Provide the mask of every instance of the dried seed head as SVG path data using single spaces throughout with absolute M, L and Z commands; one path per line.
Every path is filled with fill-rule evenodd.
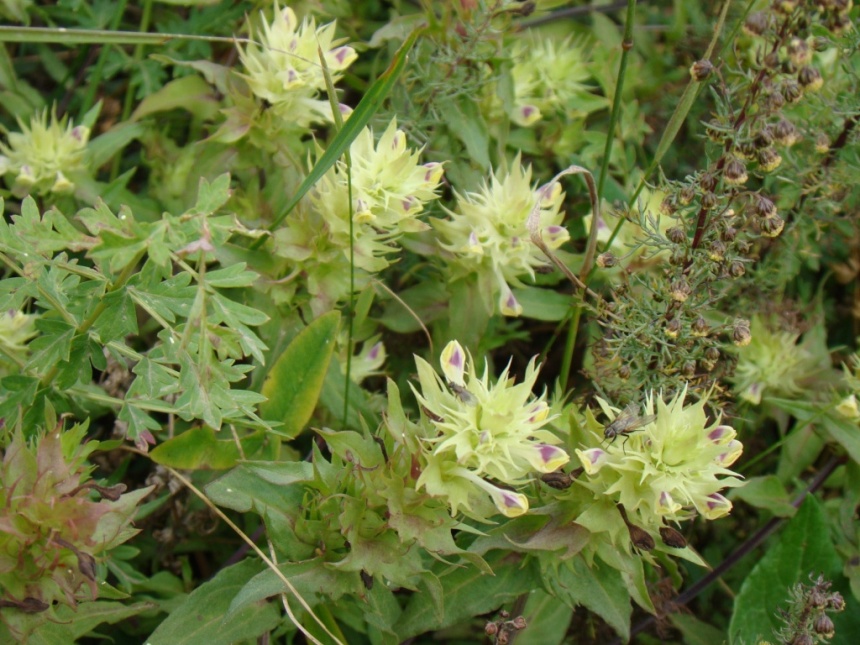
M 737 346 L 742 347 L 748 345 L 751 341 L 750 322 L 744 319 L 738 319 L 733 326 L 732 335 L 733 343 Z
M 792 38 L 788 46 L 788 54 L 791 61 L 795 66 L 799 68 L 809 64 L 812 58 L 812 49 L 807 41 L 796 37 Z
M 526 619 L 522 616 L 517 616 L 510 622 L 515 629 L 520 630 L 525 629 L 527 625 Z
M 756 149 L 754 143 L 751 141 L 746 141 L 739 144 L 735 150 L 737 156 L 746 160 L 754 160 L 756 157 Z
M 773 127 L 773 132 L 775 141 L 780 144 L 789 147 L 795 144 L 798 139 L 798 133 L 796 128 L 791 122 L 784 118 L 783 118 Z
M 667 337 L 672 338 L 676 338 L 681 330 L 681 322 L 677 318 L 667 322 L 664 329 L 664 333 Z
M 780 91 L 776 90 L 764 96 L 764 108 L 766 112 L 771 113 L 777 112 L 783 108 L 785 104 L 785 98 Z
M 670 297 L 677 302 L 685 302 L 691 293 L 692 291 L 690 285 L 685 279 L 681 278 L 676 280 L 671 283 L 669 290 Z
M 729 271 L 730 275 L 735 278 L 739 278 L 745 274 L 745 270 L 744 263 L 739 260 L 735 260 L 730 263 Z
M 617 265 L 617 258 L 610 252 L 606 252 L 601 254 L 597 257 L 596 262 L 597 266 L 601 268 L 611 268 Z
M 694 361 L 686 361 L 681 368 L 681 372 L 685 378 L 691 379 L 695 376 L 696 370 L 696 365 Z
M 717 206 L 719 201 L 718 197 L 712 192 L 708 192 L 702 195 L 701 204 L 702 209 L 707 210 L 711 210 Z
M 815 641 L 811 635 L 804 633 L 796 635 L 790 642 L 790 645 L 815 645 Z
M 760 36 L 765 32 L 768 26 L 768 16 L 765 12 L 757 11 L 749 15 L 742 30 L 749 35 Z
M 774 202 L 764 195 L 758 194 L 754 194 L 754 212 L 761 217 L 767 218 L 777 216 L 777 210 Z
M 715 361 L 719 360 L 720 356 L 719 350 L 715 347 L 708 347 L 704 353 L 705 358 L 710 361 Z
M 667 236 L 670 241 L 676 244 L 681 244 L 687 240 L 687 236 L 684 230 L 678 226 L 669 228 L 666 232 Z
M 772 217 L 763 219 L 760 224 L 762 235 L 769 237 L 776 237 L 782 232 L 785 222 L 779 215 Z
M 705 132 L 708 139 L 715 143 L 722 143 L 727 139 L 727 134 L 722 123 L 715 119 L 712 119 L 709 123 L 705 125 Z
M 793 80 L 789 79 L 782 83 L 782 93 L 785 99 L 791 104 L 798 102 L 802 98 L 803 94 L 802 89 L 798 83 Z
M 815 151 L 820 154 L 826 154 L 830 149 L 830 141 L 828 136 L 824 133 L 820 133 L 816 136 L 815 147 Z
M 779 55 L 775 52 L 769 52 L 765 57 L 763 62 L 765 67 L 769 69 L 773 70 L 778 68 L 780 63 Z
M 684 265 L 687 261 L 687 253 L 685 249 L 680 248 L 673 251 L 670 257 L 669 263 L 674 266 L 680 266 Z
M 708 250 L 708 254 L 710 259 L 715 262 L 720 262 L 724 260 L 726 251 L 726 247 L 724 243 L 719 240 L 714 240 L 710 245 Z
M 702 316 L 698 316 L 696 320 L 691 324 L 691 330 L 694 336 L 700 337 L 704 337 L 708 335 L 709 331 L 709 327 L 705 320 Z
M 834 611 L 840 612 L 845 609 L 845 602 L 843 597 L 839 592 L 835 592 L 831 594 L 828 603 L 828 608 Z
M 709 60 L 704 59 L 693 63 L 690 69 L 690 73 L 693 79 L 700 82 L 705 80 L 714 72 L 714 66 Z
M 629 379 L 631 375 L 631 368 L 626 364 L 619 367 L 617 373 L 619 378 L 625 381 Z
M 695 195 L 695 192 L 692 186 L 685 186 L 681 188 L 678 194 L 678 200 L 682 205 L 686 205 L 690 203 L 693 199 Z
M 758 151 L 757 158 L 760 169 L 766 172 L 770 172 L 777 168 L 783 160 L 774 147 L 768 147 Z
M 833 622 L 826 613 L 822 613 L 814 620 L 813 627 L 814 631 L 828 640 L 833 637 L 835 633 L 835 627 Z
M 755 134 L 753 140 L 755 147 L 759 150 L 772 145 L 773 141 L 773 134 L 769 126 L 765 126 Z
M 737 229 L 729 225 L 723 228 L 720 232 L 720 238 L 725 242 L 732 242 L 736 237 L 737 233 Z
M 823 85 L 823 80 L 820 73 L 816 68 L 807 65 L 800 70 L 797 78 L 800 85 L 805 91 L 810 91 L 814 92 L 819 90 Z
M 713 174 L 709 172 L 705 172 L 700 176 L 699 181 L 699 185 L 702 190 L 708 192 L 712 192 L 715 188 L 717 183 L 717 179 Z
M 674 197 L 670 195 L 666 195 L 661 202 L 660 207 L 660 211 L 662 215 L 673 215 L 677 210 L 677 206 Z
M 727 183 L 733 185 L 743 185 L 748 179 L 748 175 L 744 163 L 732 155 L 728 160 L 724 168 L 724 178 Z

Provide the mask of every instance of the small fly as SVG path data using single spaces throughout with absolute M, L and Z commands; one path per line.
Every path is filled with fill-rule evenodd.
M 463 386 L 453 382 L 448 382 L 448 386 L 459 400 L 468 405 L 476 405 L 478 399 Z
M 639 416 L 639 406 L 635 403 L 629 403 L 621 412 L 610 424 L 605 426 L 604 431 L 605 439 L 612 443 L 620 435 L 627 437 L 630 433 L 653 421 L 656 417 L 656 415 Z

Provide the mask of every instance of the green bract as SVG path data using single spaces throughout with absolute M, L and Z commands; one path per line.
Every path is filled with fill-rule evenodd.
M 646 398 L 645 410 L 647 423 L 602 447 L 575 450 L 587 475 L 580 483 L 594 492 L 596 496 L 606 496 L 623 505 L 633 521 L 655 534 L 666 521 L 684 521 L 698 514 L 708 519 L 716 519 L 729 513 L 732 504 L 718 492 L 724 488 L 740 485 L 739 476 L 729 468 L 741 454 L 743 447 L 732 428 L 717 421 L 709 425 L 704 409 L 705 399 L 685 407 L 686 388 L 667 403 L 652 392 Z M 620 411 L 598 398 L 602 409 L 611 420 L 615 420 Z M 600 441 L 604 438 L 600 425 L 593 422 L 591 429 Z M 591 526 L 587 518 L 579 517 L 577 522 L 592 530 L 600 530 L 595 526 Z
M 508 171 L 499 170 L 478 192 L 468 192 L 458 196 L 458 205 L 454 211 L 447 210 L 451 218 L 447 220 L 434 220 L 433 225 L 440 235 L 440 245 L 454 256 L 450 261 L 451 271 L 455 276 L 477 274 L 488 311 L 498 311 L 507 316 L 519 316 L 524 310 L 512 293 L 511 286 L 522 286 L 521 278 L 534 278 L 536 269 L 547 266 L 547 261 L 538 248 L 531 243 L 527 223 L 530 213 L 537 200 L 541 201 L 539 225 L 543 240 L 552 249 L 556 249 L 570 239 L 567 229 L 562 226 L 564 214 L 561 210 L 564 194 L 558 182 L 549 190 L 531 185 L 532 168 L 522 166 L 519 154 Z M 491 302 L 494 296 L 498 296 L 497 306 Z
M 0 143 L 0 175 L 13 175 L 13 190 L 16 195 L 59 193 L 66 193 L 74 190 L 74 183 L 69 179 L 70 175 L 86 169 L 85 152 L 90 133 L 89 128 L 82 125 L 74 126 L 65 118 L 58 120 L 55 109 L 49 114 L 47 109 L 32 117 L 29 126 L 18 120 L 21 131 L 7 134 L 8 144 Z
M 260 27 L 250 35 L 255 42 L 240 50 L 240 57 L 246 69 L 245 77 L 253 94 L 269 104 L 276 115 L 300 128 L 306 128 L 315 123 L 332 120 L 330 102 L 316 98 L 325 88 L 325 79 L 318 52 L 322 50 L 329 70 L 335 82 L 356 59 L 358 54 L 349 46 L 339 46 L 334 37 L 336 26 L 333 22 L 317 28 L 315 18 L 307 18 L 299 25 L 294 11 L 288 7 L 282 9 L 276 1 L 272 23 L 262 19 Z
M 494 384 L 489 383 L 489 368 L 485 365 L 484 376 L 478 377 L 471 359 L 457 341 L 451 341 L 442 352 L 441 367 L 448 381 L 448 386 L 426 361 L 416 356 L 420 390 L 413 390 L 428 419 L 438 434 L 425 440 L 422 451 L 427 464 L 417 482 L 417 488 L 424 487 L 432 495 L 447 498 L 453 515 L 462 507 L 478 517 L 485 513 L 482 502 L 489 495 L 499 512 L 511 518 L 528 511 L 528 501 L 525 496 L 488 482 L 487 477 L 509 486 L 521 485 L 531 472 L 550 473 L 567 463 L 569 456 L 555 445 L 560 440 L 544 427 L 551 419 L 545 393 L 536 399 L 532 392 L 538 372 L 534 359 L 529 363 L 523 382 L 516 384 L 508 375 L 509 365 Z

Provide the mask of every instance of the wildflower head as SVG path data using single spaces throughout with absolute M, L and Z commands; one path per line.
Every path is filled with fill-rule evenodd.
M 20 131 L 7 134 L 7 143 L 0 142 L 0 175 L 12 175 L 12 188 L 15 195 L 61 193 L 68 193 L 74 189 L 74 182 L 68 178 L 86 169 L 85 152 L 90 133 L 89 128 L 83 125 L 74 126 L 65 118 L 58 120 L 54 109 L 49 114 L 47 109 L 32 117 L 29 127 L 19 120 Z
M 443 248 L 453 254 L 452 272 L 462 274 L 477 273 L 480 281 L 488 286 L 486 293 L 491 304 L 493 297 L 499 299 L 495 309 L 507 315 L 518 315 L 522 310 L 511 292 L 511 286 L 521 286 L 520 279 L 526 276 L 534 278 L 536 268 L 546 266 L 546 261 L 539 250 L 531 243 L 527 223 L 531 211 L 536 202 L 540 202 L 539 225 L 543 239 L 550 248 L 558 248 L 569 239 L 569 234 L 562 224 L 564 215 L 560 209 L 564 195 L 558 183 L 540 188 L 531 186 L 531 169 L 522 167 L 517 155 L 509 172 L 498 172 L 477 192 L 459 195 L 456 211 L 449 211 L 450 219 L 432 222 L 440 235 Z
M 542 118 L 564 113 L 567 118 L 571 118 L 570 107 L 582 102 L 575 99 L 587 91 L 585 83 L 590 76 L 584 48 L 572 43 L 569 38 L 559 43 L 545 37 L 518 41 L 511 56 L 514 62 L 511 71 L 515 95 L 509 116 L 513 122 L 522 127 L 528 127 L 538 123 Z
M 417 219 L 427 202 L 437 198 L 436 191 L 442 179 L 443 167 L 438 163 L 421 164 L 419 160 L 420 152 L 407 147 L 406 134 L 397 128 L 396 120 L 392 120 L 377 143 L 371 128 L 362 130 L 350 147 L 352 195 L 353 236 L 356 266 L 371 272 L 377 272 L 388 266 L 388 261 L 381 257 L 395 250 L 392 240 L 404 233 L 426 230 L 428 226 Z M 340 161 L 317 183 L 311 195 L 312 205 L 324 221 L 323 227 L 333 243 L 347 253 L 350 245 L 350 195 L 346 162 Z
M 567 453 L 557 446 L 559 439 L 543 427 L 551 420 L 545 394 L 534 398 L 532 391 L 538 372 L 534 359 L 530 362 L 522 383 L 516 384 L 506 368 L 495 383 L 490 383 L 489 370 L 485 363 L 484 373 L 479 378 L 470 355 L 454 340 L 443 349 L 440 361 L 445 380 L 425 361 L 416 357 L 420 390 L 412 388 L 435 433 L 426 440 L 422 449 L 425 466 L 416 484 L 435 496 L 446 498 L 454 515 L 461 507 L 476 517 L 485 516 L 488 498 L 499 512 L 510 517 L 522 514 L 529 509 L 526 497 L 507 488 L 522 483 L 531 472 L 550 473 L 569 461 Z
M 746 346 L 736 351 L 738 355 L 738 361 L 733 378 L 735 390 L 741 398 L 758 405 L 765 393 L 775 396 L 792 398 L 797 396 L 802 390 L 802 383 L 813 374 L 820 372 L 823 365 L 829 363 L 827 356 L 820 356 L 813 346 L 811 338 L 798 344 L 800 334 L 772 329 L 757 315 L 752 320 L 749 328 L 750 340 Z
M 331 121 L 331 110 L 329 102 L 316 98 L 325 87 L 325 80 L 317 50 L 322 49 L 332 79 L 336 82 L 342 74 L 358 57 L 351 47 L 340 45 L 334 38 L 336 26 L 333 22 L 317 28 L 314 18 L 306 18 L 300 25 L 294 12 L 289 6 L 282 9 L 276 1 L 271 24 L 263 18 L 259 27 L 251 29 L 251 43 L 238 52 L 246 71 L 244 75 L 253 94 L 268 103 L 276 114 L 304 129 L 314 122 Z
M 687 520 L 698 514 L 710 519 L 721 517 L 730 511 L 731 503 L 718 492 L 724 488 L 739 485 L 738 475 L 729 469 L 742 452 L 742 444 L 735 439 L 735 431 L 717 420 L 709 425 L 704 408 L 706 400 L 684 406 L 686 388 L 668 402 L 652 392 L 647 396 L 641 425 L 628 433 L 622 439 L 594 448 L 575 451 L 588 477 L 581 479 L 582 484 L 596 493 L 608 497 L 625 508 L 631 522 L 656 535 L 665 522 Z M 614 421 L 622 412 L 601 400 L 597 400 L 610 420 Z M 603 440 L 602 428 L 596 423 L 595 435 Z

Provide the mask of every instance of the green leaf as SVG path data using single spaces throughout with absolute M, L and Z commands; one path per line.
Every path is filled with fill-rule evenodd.
M 225 173 L 217 177 L 211 184 L 205 177 L 200 177 L 197 200 L 193 211 L 197 213 L 209 215 L 215 212 L 227 202 L 230 197 L 230 177 L 229 173 Z
M 773 639 L 773 632 L 782 626 L 776 613 L 779 608 L 786 608 L 790 589 L 797 583 L 809 583 L 809 574 L 821 574 L 833 581 L 841 577 L 842 564 L 830 538 L 827 522 L 822 508 L 814 496 L 808 496 L 797 513 L 786 526 L 775 545 L 768 549 L 743 582 L 735 602 L 729 632 L 731 643 L 755 643 L 760 638 Z
M 260 405 L 260 417 L 284 423 L 277 433 L 292 438 L 298 435 L 310 419 L 316 406 L 332 354 L 340 317 L 340 312 L 332 311 L 316 319 L 293 340 L 273 365 L 263 384 L 261 391 L 269 400 Z
M 466 96 L 457 101 L 447 101 L 440 111 L 444 116 L 446 124 L 453 134 L 463 143 L 470 159 L 485 171 L 489 169 L 491 165 L 489 153 L 490 137 L 477 103 L 472 96 Z
M 590 566 L 580 557 L 575 557 L 558 567 L 557 576 L 543 577 L 554 594 L 568 602 L 571 606 L 582 605 L 603 618 L 620 636 L 625 642 L 629 639 L 631 610 L 630 594 L 621 572 L 597 559 Z
M 362 594 L 363 587 L 358 572 L 344 572 L 333 569 L 317 558 L 301 563 L 287 563 L 279 565 L 278 569 L 290 582 L 296 590 L 312 607 L 321 601 L 336 600 L 346 594 Z M 285 591 L 292 600 L 293 596 L 278 575 L 270 569 L 266 568 L 247 582 L 233 600 L 224 619 L 230 619 L 233 614 L 242 611 L 248 606 Z
M 528 286 L 526 287 L 512 290 L 514 296 L 523 308 L 523 316 L 531 319 L 554 322 L 561 320 L 570 312 L 571 304 L 571 299 L 570 295 L 551 290 Z
M 105 308 L 92 327 L 97 334 L 102 344 L 106 344 L 114 340 L 121 339 L 128 335 L 138 335 L 137 316 L 133 302 L 125 288 L 106 294 L 101 298 Z
M 41 372 L 50 368 L 62 361 L 67 361 L 70 356 L 72 341 L 76 330 L 74 326 L 61 320 L 42 318 L 36 321 L 35 326 L 42 333 L 29 344 L 31 352 L 30 359 L 25 367 L 25 371 Z
M 300 486 L 291 486 L 269 481 L 251 468 L 239 465 L 205 487 L 207 496 L 218 505 L 244 513 L 253 509 L 260 515 L 264 514 L 268 509 L 272 509 L 284 515 L 293 515 L 301 502 L 304 489 Z
M 729 496 L 733 500 L 742 500 L 755 507 L 767 509 L 777 516 L 782 517 L 792 517 L 796 512 L 796 508 L 792 505 L 790 496 L 779 478 L 773 475 L 751 478 L 745 482 L 744 486 L 731 490 Z
M 682 633 L 684 645 L 724 645 L 726 642 L 726 636 L 725 632 L 689 614 L 678 612 L 669 615 L 672 624 Z
M 231 614 L 229 620 L 225 617 L 233 600 L 253 576 L 259 573 L 263 565 L 255 560 L 247 560 L 222 570 L 211 580 L 203 584 L 191 593 L 179 607 L 173 610 L 165 620 L 145 642 L 149 645 L 230 645 L 237 642 L 246 642 L 276 627 L 281 620 L 280 613 L 274 605 L 263 601 L 247 605 L 240 610 Z
M 234 288 L 251 286 L 259 276 L 256 272 L 248 270 L 246 262 L 239 262 L 222 269 L 206 272 L 206 283 L 210 286 L 220 288 Z
M 440 578 L 443 589 L 443 615 L 441 621 L 437 618 L 433 603 L 428 601 L 424 594 L 417 594 L 412 596 L 395 628 L 402 641 L 430 631 L 451 626 L 475 616 L 494 611 L 504 604 L 512 602 L 521 594 L 527 593 L 541 585 L 539 572 L 534 560 L 522 561 L 501 552 L 487 560 L 496 575 L 490 576 L 474 567 L 459 568 Z
M 159 464 L 179 469 L 187 469 L 191 470 L 204 469 L 221 470 L 233 467 L 241 457 L 238 447 L 233 439 L 221 440 L 217 439 L 214 430 L 209 427 L 201 427 L 188 430 L 177 436 L 162 443 L 151 451 L 151 459 Z
M 213 89 L 202 77 L 195 75 L 188 75 L 169 82 L 157 91 L 145 97 L 139 104 L 130 117 L 130 121 L 134 122 L 151 115 L 176 109 L 182 109 L 190 111 L 193 115 L 203 120 L 209 120 L 216 116 L 220 107 L 218 99 Z
M 527 637 L 528 642 L 541 645 L 562 645 L 573 615 L 573 610 L 561 600 L 538 589 L 530 593 L 522 614 L 527 621 L 527 629 L 523 634 L 523 640 Z

